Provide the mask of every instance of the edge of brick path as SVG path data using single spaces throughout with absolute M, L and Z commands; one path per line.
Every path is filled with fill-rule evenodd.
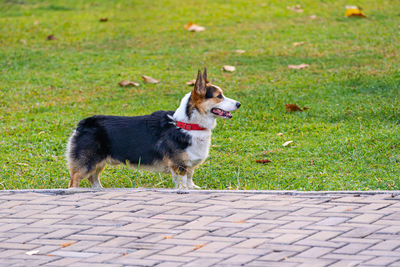
M 149 188 L 103 188 L 99 189 L 83 188 L 74 188 L 72 189 L 31 189 L 9 190 L 0 190 L 0 194 L 7 193 L 38 193 L 56 195 L 67 195 L 79 193 L 115 192 L 153 192 L 170 193 L 191 194 L 189 193 L 204 194 L 223 193 L 229 194 L 233 193 L 250 194 L 264 194 L 287 195 L 305 196 L 332 195 L 348 194 L 363 195 L 390 194 L 394 196 L 400 195 L 400 190 L 391 190 L 393 191 L 385 190 L 357 191 L 307 191 L 285 190 L 190 190 L 182 191 L 175 189 Z

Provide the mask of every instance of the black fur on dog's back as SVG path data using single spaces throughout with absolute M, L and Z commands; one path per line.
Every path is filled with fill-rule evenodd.
M 169 116 L 173 115 L 174 111 L 158 111 L 149 115 L 132 117 L 96 115 L 85 119 L 79 122 L 75 132 L 70 141 L 68 159 L 81 168 L 85 168 L 86 172 L 90 172 L 95 168 L 97 164 L 109 158 L 113 160 L 124 164 L 128 162 L 134 164 L 152 165 L 155 161 L 167 158 L 174 158 L 177 152 L 185 150 L 191 143 L 191 137 L 183 131 L 174 125 L 172 120 Z

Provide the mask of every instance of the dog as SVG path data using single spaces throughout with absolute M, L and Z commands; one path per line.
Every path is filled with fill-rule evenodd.
M 202 164 L 208 156 L 212 131 L 216 126 L 216 118 L 232 119 L 232 112 L 238 109 L 241 105 L 238 101 L 225 97 L 221 88 L 208 82 L 206 67 L 203 73 L 199 70 L 193 90 L 185 95 L 176 111 L 157 111 L 149 115 L 129 117 L 125 116 L 113 116 L 97 115 L 81 120 L 68 141 L 66 154 L 70 175 L 69 188 L 79 187 L 82 178 L 88 178 L 92 187 L 97 188 L 102 187 L 99 176 L 107 164 L 125 164 L 133 167 L 165 173 L 171 173 L 176 188 L 183 189 L 200 189 L 193 182 L 193 171 Z

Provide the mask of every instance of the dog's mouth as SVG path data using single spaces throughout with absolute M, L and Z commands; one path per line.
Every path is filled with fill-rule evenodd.
M 218 108 L 212 108 L 211 110 L 211 114 L 212 113 L 217 116 L 220 117 L 227 119 L 233 118 L 232 117 L 232 113 L 223 110 Z

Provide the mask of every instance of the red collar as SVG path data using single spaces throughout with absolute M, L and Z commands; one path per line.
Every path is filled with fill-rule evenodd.
M 206 130 L 206 128 L 204 128 L 197 124 L 183 123 L 185 122 L 176 121 L 176 126 L 183 129 L 188 130 Z

